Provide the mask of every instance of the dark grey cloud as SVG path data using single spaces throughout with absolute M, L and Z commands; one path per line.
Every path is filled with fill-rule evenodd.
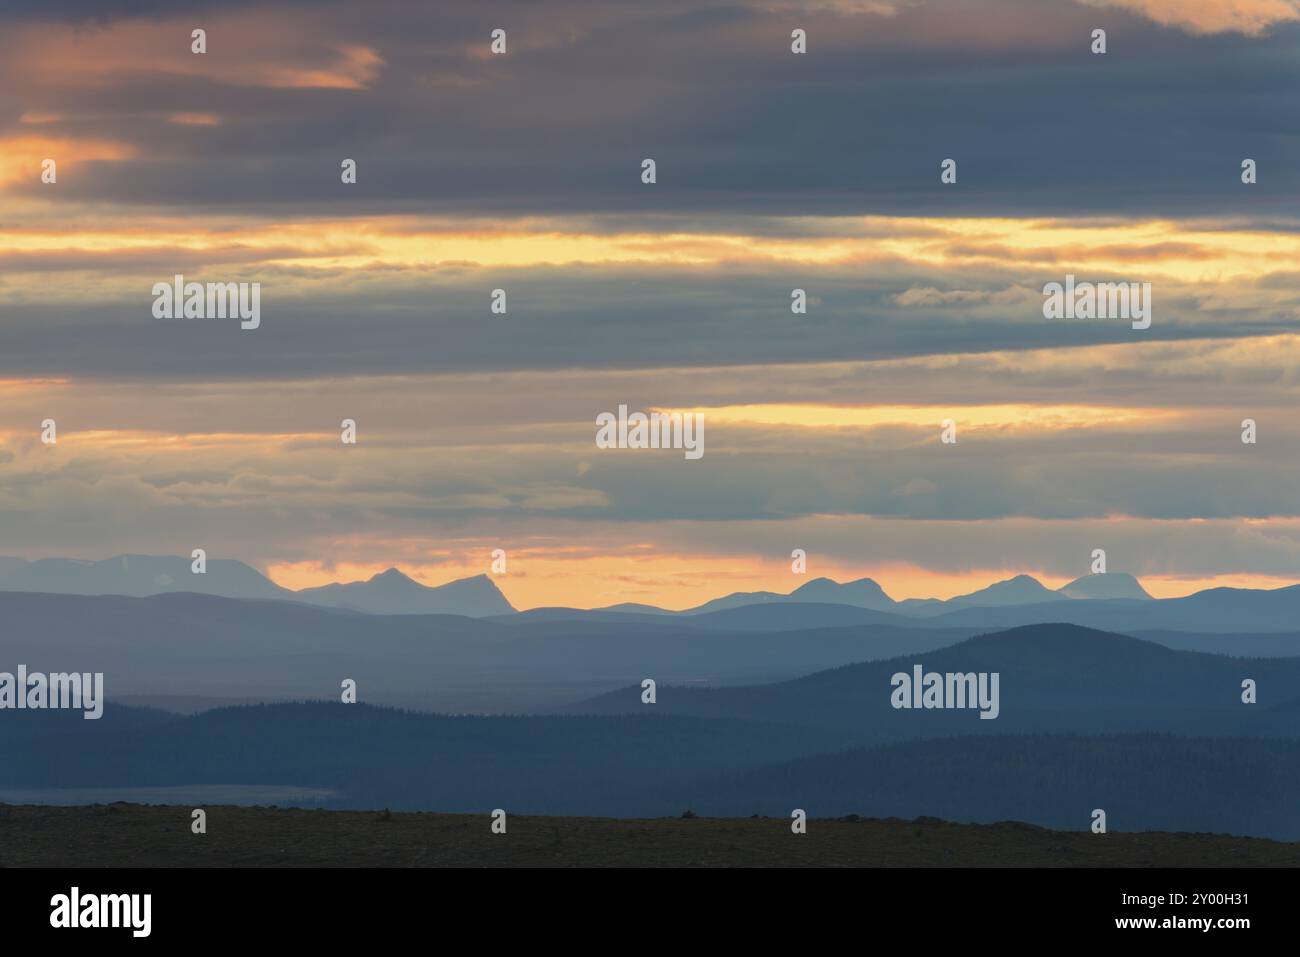
M 74 24 L 103 24 L 126 18 L 169 16 L 188 13 L 202 13 L 256 6 L 263 0 L 0 0 L 0 16 L 11 21 L 53 21 Z M 312 0 L 276 0 L 278 7 L 310 6 Z
M 533 4 L 329 5 L 312 13 L 324 41 L 373 47 L 386 61 L 372 86 L 363 90 L 257 88 L 226 78 L 152 76 L 147 62 L 107 86 L 61 91 L 16 85 L 7 105 L 74 111 L 56 129 L 139 142 L 146 157 L 129 163 L 98 163 L 60 188 L 68 199 L 231 209 L 276 216 L 298 211 L 510 213 L 690 210 L 781 214 L 1260 215 L 1300 211 L 1296 62 L 1300 28 L 1282 23 L 1267 36 L 1189 35 L 1119 10 L 1059 2 L 1034 6 L 1001 0 L 979 5 L 943 0 L 901 7 L 894 17 L 781 12 L 758 6 L 703 7 L 693 4 L 560 4 L 545 18 Z M 220 128 L 176 128 L 158 117 L 176 110 L 215 112 L 226 120 Z M 513 51 L 505 57 L 475 56 L 496 24 L 511 29 Z M 340 196 L 336 168 L 344 155 L 362 163 L 357 187 Z M 790 24 L 804 24 L 812 35 L 810 54 L 796 58 L 788 50 Z M 1088 31 L 1101 23 L 1110 30 L 1110 53 L 1097 57 L 1088 52 Z M 659 162 L 659 184 L 641 186 L 638 163 L 649 155 Z M 959 160 L 958 186 L 939 184 L 939 162 L 948 156 Z M 1259 184 L 1246 189 L 1238 180 L 1244 156 L 1260 163 Z M 257 9 L 303 15 L 299 7 L 272 5 Z
M 223 379 L 536 369 L 686 367 L 855 360 L 1271 335 L 1300 328 L 1294 306 L 1280 312 L 1275 305 L 1201 308 L 1194 290 L 1156 284 L 1153 326 L 1140 333 L 1121 320 L 1052 321 L 1042 318 L 1041 283 L 1062 280 L 1066 268 L 1055 264 L 1036 272 L 1012 301 L 915 302 L 899 296 L 938 281 L 970 290 L 963 276 L 930 277 L 901 263 L 891 274 L 857 278 L 852 270 L 791 265 L 712 272 L 659 267 L 640 270 L 578 265 L 523 269 L 459 268 L 378 272 L 360 286 L 338 287 L 324 274 L 241 265 L 235 262 L 218 271 L 187 271 L 188 280 L 262 281 L 261 327 L 246 331 L 230 320 L 158 320 L 151 315 L 152 283 L 172 281 L 171 266 L 136 281 L 137 294 L 125 300 L 119 286 L 78 303 L 0 302 L 0 375 L 71 375 L 113 378 Z M 804 287 L 815 301 L 806 317 L 790 314 L 790 292 Z M 490 315 L 489 297 L 493 288 L 507 289 L 509 315 Z M 1000 292 L 1007 276 L 975 284 L 975 291 Z M 143 261 L 153 265 L 159 254 L 149 251 Z M 191 257 L 177 255 L 177 269 Z

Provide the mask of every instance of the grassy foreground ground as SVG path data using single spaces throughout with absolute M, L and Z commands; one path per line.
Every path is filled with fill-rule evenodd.
M 207 808 L 207 834 L 191 834 L 191 807 L 115 804 L 84 807 L 0 806 L 0 867 L 83 866 L 478 867 L 725 866 L 1050 866 L 1083 867 L 1223 866 L 1228 867 L 1300 866 L 1300 844 L 1219 835 L 1146 832 L 1098 834 L 1046 830 L 1026 824 L 960 825 L 932 819 L 810 819 L 806 835 L 792 834 L 789 820 L 770 818 L 622 819 L 509 816 L 506 835 L 491 834 L 489 815 L 365 812 L 215 806 Z

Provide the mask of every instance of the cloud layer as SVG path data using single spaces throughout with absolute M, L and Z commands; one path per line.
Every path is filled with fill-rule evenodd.
M 642 600 L 684 605 L 730 588 L 790 588 L 789 550 L 807 548 L 819 574 L 881 574 L 896 596 L 963 591 L 1003 572 L 1032 571 L 1058 583 L 1081 574 L 1094 547 L 1167 593 L 1213 582 L 1262 583 L 1300 578 L 1294 409 L 1300 348 L 1300 157 L 1295 152 L 1297 5 L 1279 0 L 1186 4 L 1156 2 L 679 3 L 318 4 L 8 4 L 0 32 L 0 510 L 4 552 L 26 556 L 208 551 L 253 561 L 295 586 L 398 564 L 433 583 L 485 570 L 492 547 L 511 551 L 515 605 Z M 704 412 L 706 456 L 594 447 L 594 416 L 619 407 Z M 263 324 L 154 319 L 151 288 L 174 277 L 262 284 Z M 1144 332 L 1121 321 L 1044 319 L 1043 284 L 1078 280 L 1151 283 L 1155 318 Z M 494 27 L 508 31 L 507 55 L 488 52 Z M 358 445 L 339 442 L 342 419 L 358 421 Z M 807 30 L 808 54 L 790 53 L 791 29 Z M 190 53 L 192 29 L 207 30 L 208 54 Z M 39 442 L 44 419 L 58 422 L 58 445 Z M 957 159 L 957 183 L 940 183 L 943 159 Z M 1108 53 L 1089 52 L 1095 28 L 1107 30 Z M 507 315 L 489 311 L 494 289 L 508 293 Z M 357 183 L 341 183 L 342 160 L 357 160 Z M 639 180 L 645 157 L 658 163 L 654 186 Z M 791 313 L 793 289 L 806 291 L 808 313 Z M 956 422 L 957 444 L 939 441 L 944 419 Z M 41 182 L 44 159 L 57 161 L 57 183 Z M 1258 182 L 1242 183 L 1242 160 L 1255 160 Z M 1256 421 L 1258 442 L 1242 444 L 1243 420 Z

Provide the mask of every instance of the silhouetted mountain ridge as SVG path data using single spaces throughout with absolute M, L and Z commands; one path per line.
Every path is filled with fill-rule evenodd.
M 277 585 L 244 562 L 208 557 L 204 573 L 194 573 L 192 559 L 175 556 L 124 555 L 100 561 L 45 559 L 31 562 L 9 558 L 0 559 L 0 590 L 81 595 L 120 595 L 138 597 L 184 592 L 240 599 L 283 599 L 378 614 L 453 614 L 478 617 L 511 613 L 515 611 L 488 575 L 480 575 L 434 587 L 421 585 L 393 567 L 364 582 L 336 584 L 293 591 Z
M 375 614 L 454 614 L 477 618 L 511 613 L 515 611 L 491 579 L 484 574 L 434 587 L 421 585 L 395 568 L 390 568 L 366 581 L 306 588 L 294 593 L 298 599 L 311 603 L 343 608 Z
M 524 612 L 532 618 L 618 622 L 656 618 L 699 619 L 698 626 L 712 630 L 744 629 L 760 631 L 786 630 L 933 620 L 939 628 L 994 629 L 1060 621 L 1108 630 L 1260 633 L 1292 630 L 1300 615 L 1300 584 L 1272 590 L 1213 588 L 1183 598 L 1153 599 L 1131 574 L 1099 573 L 1081 577 L 1054 591 L 1023 573 L 952 599 L 907 599 L 895 602 L 871 577 L 840 583 L 824 577 L 811 579 L 785 594 L 767 591 L 733 593 L 678 612 L 642 603 L 622 603 L 592 610 L 555 607 Z M 436 587 L 424 586 L 393 567 L 363 582 L 335 583 L 294 592 L 280 587 L 243 562 L 209 558 L 206 575 L 191 574 L 189 558 L 120 555 L 98 563 L 54 558 L 33 562 L 0 557 L 0 590 L 74 594 L 122 594 L 140 597 L 183 591 L 237 598 L 294 600 L 371 614 L 452 614 L 501 620 L 517 614 L 492 578 L 483 574 Z M 746 609 L 798 606 L 799 610 L 769 616 Z M 838 609 L 867 611 L 857 616 Z

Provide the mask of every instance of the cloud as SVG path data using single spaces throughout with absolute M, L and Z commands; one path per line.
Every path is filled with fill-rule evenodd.
M 1079 0 L 1092 6 L 1120 8 L 1134 12 L 1164 26 L 1172 26 L 1197 35 L 1232 32 L 1258 37 L 1274 25 L 1300 20 L 1300 2 L 1293 0 L 1088 0 Z
M 536 600 L 565 595 L 584 603 L 677 595 L 787 581 L 790 548 L 809 547 L 819 569 L 949 577 L 1027 570 L 1074 578 L 1093 547 L 1108 547 L 1114 568 L 1172 576 L 1284 575 L 1300 557 L 1292 415 L 1300 389 L 1300 173 L 1285 122 L 1299 91 L 1294 3 L 1082 4 L 1070 0 L 900 3 L 670 0 L 494 4 L 510 36 L 510 55 L 490 56 L 483 12 L 462 3 L 8 4 L 0 37 L 0 487 L 5 547 L 26 554 L 187 553 L 195 544 L 305 576 L 401 563 L 439 580 L 480 571 L 489 544 L 509 547 Z M 710 416 L 704 460 L 595 449 L 593 416 L 619 406 L 704 410 Z M 1089 280 L 1151 281 L 1157 306 L 1153 327 L 1140 337 L 1124 324 L 1044 321 L 1040 289 L 1068 272 Z M 153 320 L 150 287 L 180 271 L 192 279 L 263 283 L 263 326 Z M 1086 41 L 1097 24 L 1111 30 L 1111 54 L 1094 58 Z M 343 417 L 358 420 L 361 444 L 344 450 L 336 434 Z M 637 175 L 644 156 L 658 159 L 660 182 L 647 189 Z M 60 444 L 40 445 L 35 424 L 56 417 Z M 491 289 L 509 290 L 509 316 L 488 313 Z M 809 30 L 809 54 L 790 54 L 791 26 Z M 46 155 L 61 164 L 56 188 L 38 182 Z M 189 53 L 190 29 L 208 29 L 209 54 Z M 959 184 L 940 184 L 938 162 L 958 159 Z M 958 421 L 958 445 L 937 442 L 943 417 Z M 1244 417 L 1259 421 L 1259 445 L 1239 442 Z M 1242 157 L 1259 161 L 1259 183 L 1240 183 Z M 794 287 L 809 292 L 808 315 L 789 312 Z M 358 160 L 357 184 L 340 183 L 341 159 Z
M 346 39 L 336 23 L 331 27 L 328 14 L 306 20 L 278 11 L 251 12 L 235 10 L 203 16 L 201 25 L 208 35 L 209 53 L 198 54 L 191 51 L 191 32 L 197 25 L 193 16 L 117 19 L 74 29 L 48 23 L 21 22 L 7 30 L 0 46 L 7 60 L 0 74 L 19 80 L 13 89 L 51 97 L 66 91 L 110 91 L 129 86 L 143 76 L 160 83 L 170 78 L 199 78 L 225 86 L 300 89 L 361 90 L 375 83 L 384 65 L 383 57 L 372 47 Z M 170 96 L 165 89 L 153 96 Z
M 208 113 L 186 112 L 178 112 L 168 115 L 168 122 L 184 126 L 219 126 L 222 121 L 221 117 Z
M 55 184 L 42 184 L 43 163 L 47 159 L 54 159 L 56 172 L 66 184 L 72 172 L 84 169 L 85 165 L 100 161 L 123 161 L 138 155 L 133 144 L 103 140 L 25 132 L 7 135 L 0 130 L 0 193 L 8 186 L 20 183 L 35 184 L 49 188 Z
M 75 139 L 122 138 L 139 159 L 103 164 L 63 185 L 60 199 L 126 206 L 313 216 L 331 208 L 372 215 L 401 211 L 498 215 L 616 213 L 642 218 L 671 210 L 690 215 L 1166 215 L 1299 212 L 1300 166 L 1289 162 L 1290 141 L 1274 117 L 1286 114 L 1297 93 L 1295 30 L 1257 37 L 1167 31 L 1137 16 L 1061 1 L 940 2 L 900 5 L 891 16 L 854 12 L 833 4 L 806 12 L 811 52 L 798 58 L 787 49 L 789 16 L 758 4 L 628 3 L 500 6 L 511 35 L 511 54 L 491 57 L 481 17 L 463 5 L 321 4 L 216 5 L 203 18 L 212 52 L 199 57 L 188 52 L 192 13 L 106 16 L 75 27 L 57 18 L 10 18 L 0 36 L 0 134 L 23 115 L 61 118 L 46 124 Z M 1105 16 L 1122 17 L 1123 50 L 1101 59 L 1087 52 L 1087 31 Z M 1235 179 L 1245 151 L 1260 162 L 1260 181 L 1248 194 Z M 356 190 L 340 192 L 337 163 L 346 156 L 361 164 Z M 641 158 L 653 154 L 660 164 L 660 183 L 648 190 L 637 179 Z M 939 188 L 938 163 L 947 156 L 959 161 L 959 186 Z M 165 118 L 189 113 L 221 117 L 222 126 L 180 125 Z M 1132 93 L 1158 90 L 1159 108 Z M 20 193 L 40 197 L 34 182 Z
M 64 206 L 65 227 L 52 230 L 20 202 L 0 236 L 5 295 L 0 301 L 6 348 L 0 351 L 0 375 L 91 376 L 103 379 L 275 378 L 497 370 L 749 365 L 1058 349 L 1182 340 L 1266 337 L 1300 329 L 1300 274 L 1277 267 L 1300 252 L 1300 232 L 1178 222 L 1081 223 L 1035 220 L 798 218 L 783 237 L 770 217 L 751 234 L 740 219 L 694 235 L 668 215 L 654 220 L 659 233 L 625 232 L 599 218 L 494 221 L 491 225 L 416 217 L 328 218 L 297 222 L 222 216 L 208 223 L 159 213 L 118 221 L 92 207 Z M 179 273 L 194 281 L 259 281 L 263 290 L 263 326 L 251 334 L 230 323 L 156 320 L 151 314 L 152 286 Z M 1045 320 L 1041 287 L 1068 274 L 1094 281 L 1152 282 L 1155 307 L 1152 327 L 1139 337 L 1123 322 Z M 495 287 L 509 291 L 509 317 L 491 317 L 487 297 Z M 790 314 L 790 292 L 805 288 L 812 304 L 805 319 Z M 73 337 L 82 348 L 60 348 Z

